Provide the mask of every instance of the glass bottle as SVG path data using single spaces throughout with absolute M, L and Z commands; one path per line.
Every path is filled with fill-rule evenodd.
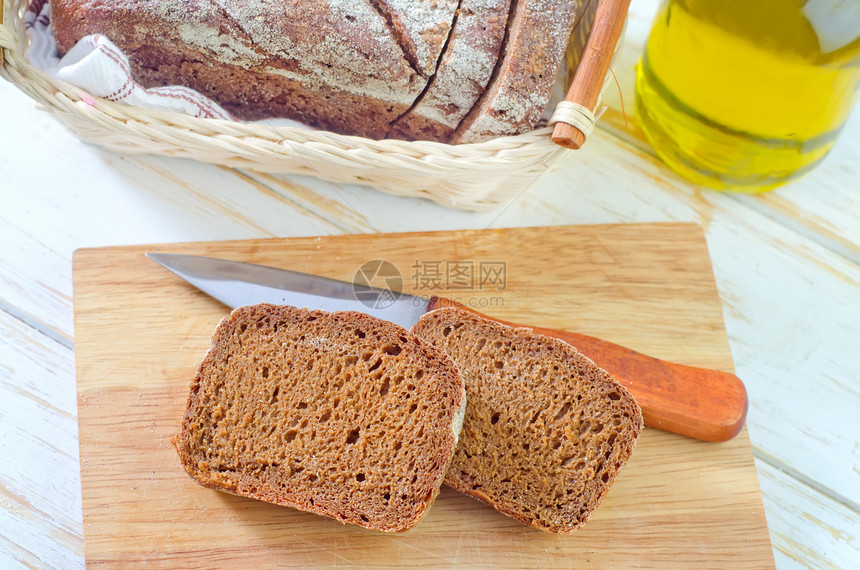
M 636 73 L 637 112 L 645 134 L 659 156 L 674 170 L 694 182 L 718 189 L 748 192 L 767 191 L 807 172 L 820 162 L 833 146 L 857 96 L 860 85 L 860 0 L 663 0 Z

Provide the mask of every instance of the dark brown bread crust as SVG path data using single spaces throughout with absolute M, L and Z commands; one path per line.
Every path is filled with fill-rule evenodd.
M 556 339 L 539 335 L 526 328 L 511 328 L 458 309 L 448 308 L 425 314 L 413 328 L 413 332 L 448 353 L 461 369 L 468 395 L 466 414 L 460 440 L 444 483 L 488 503 L 505 514 L 545 531 L 568 533 L 584 524 L 603 498 L 633 450 L 643 425 L 641 410 L 627 390 L 570 345 Z
M 577 0 L 512 0 L 506 35 L 498 63 L 488 86 L 477 103 L 466 116 L 451 137 L 451 143 L 476 143 L 501 136 L 516 135 L 533 130 L 539 121 L 550 98 L 555 80 L 562 63 L 571 32 L 574 26 L 577 10 Z
M 238 308 L 216 327 L 210 348 L 193 380 L 180 435 L 173 439 L 183 466 L 191 477 L 203 486 L 316 513 L 375 530 L 400 531 L 413 527 L 435 498 L 453 454 L 465 396 L 463 383 L 455 366 L 444 352 L 429 345 L 401 327 L 361 313 L 332 313 L 265 304 Z
M 134 77 L 146 87 L 174 84 L 186 85 L 212 98 L 239 119 L 248 120 L 271 117 L 285 117 L 331 131 L 374 138 L 384 137 L 391 122 L 410 108 L 432 74 L 450 28 L 456 6 L 456 0 L 428 0 L 415 3 L 416 17 L 398 13 L 400 1 L 393 1 L 390 10 L 382 0 L 284 0 L 280 3 L 239 0 L 52 0 L 52 25 L 61 55 L 87 34 L 102 33 L 128 55 Z
M 574 20 L 576 0 L 462 0 L 459 12 L 457 0 L 283 0 L 275 3 L 256 0 L 52 0 L 52 26 L 61 55 L 87 34 L 105 34 L 128 56 L 133 77 L 145 87 L 184 85 L 210 97 L 238 119 L 290 118 L 315 128 L 376 139 L 390 137 L 455 143 L 476 142 L 534 129 L 548 101 Z M 451 34 L 456 10 L 458 25 Z
M 387 21 L 403 51 L 406 58 L 419 75 L 426 78 L 435 73 L 439 57 L 450 34 L 459 0 L 367 0 Z
M 408 140 L 423 139 L 447 142 L 456 128 L 484 91 L 495 67 L 504 37 L 511 0 L 462 0 L 447 45 L 434 75 L 418 100 L 409 111 L 392 125 L 389 137 Z

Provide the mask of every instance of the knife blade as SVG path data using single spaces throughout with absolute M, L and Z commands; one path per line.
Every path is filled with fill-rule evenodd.
M 424 313 L 445 306 L 454 306 L 510 326 L 526 326 L 538 333 L 561 339 L 575 347 L 612 375 L 629 390 L 641 407 L 646 425 L 697 439 L 714 442 L 727 441 L 739 433 L 744 424 L 748 407 L 746 390 L 740 379 L 728 372 L 692 367 L 658 359 L 604 340 L 573 332 L 516 324 L 496 319 L 442 297 L 424 298 L 389 289 L 379 288 L 362 283 L 351 283 L 305 273 L 244 262 L 190 255 L 151 252 L 146 254 L 152 260 L 231 308 L 265 302 L 332 311 L 353 310 L 364 312 L 410 329 Z
M 351 283 L 314 275 L 243 262 L 188 255 L 160 253 L 146 253 L 148 257 L 193 285 L 231 308 L 264 302 L 331 311 L 361 311 L 410 329 L 428 309 L 429 299 L 359 283 Z

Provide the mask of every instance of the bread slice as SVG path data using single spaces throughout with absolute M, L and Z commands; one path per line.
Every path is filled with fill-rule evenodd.
M 498 137 L 520 134 L 534 129 L 550 99 L 557 74 L 561 66 L 577 13 L 577 0 L 512 0 L 506 34 L 499 60 L 487 88 L 454 132 L 450 143 L 475 143 Z
M 433 140 L 446 143 L 454 131 L 485 90 L 498 58 L 507 22 L 510 0 L 462 0 L 457 11 L 451 34 L 439 64 L 424 91 L 410 110 L 396 121 L 389 132 L 389 137 L 410 140 Z
M 603 497 L 633 450 L 643 424 L 640 408 L 626 389 L 569 344 L 535 333 L 530 329 L 505 326 L 461 309 L 445 308 L 425 314 L 412 329 L 415 334 L 447 352 L 458 365 L 465 381 L 468 398 L 463 432 L 444 483 L 462 492 L 487 502 L 503 513 L 545 531 L 569 533 L 586 522 Z
M 436 496 L 450 462 L 462 421 L 465 393 L 457 368 L 442 350 L 436 349 L 401 327 L 361 313 L 349 312 L 329 313 L 277 305 L 265 304 L 237 308 L 216 327 L 211 346 L 193 380 L 180 434 L 173 441 L 186 472 L 201 485 L 326 516 L 380 531 L 404 531 L 415 525 Z

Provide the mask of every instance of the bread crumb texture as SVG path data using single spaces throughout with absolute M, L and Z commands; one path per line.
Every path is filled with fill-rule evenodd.
M 456 444 L 454 429 L 465 400 L 463 381 L 451 359 L 401 327 L 361 313 L 310 311 L 287 306 L 263 304 L 238 308 L 220 323 L 212 336 L 212 345 L 194 377 L 180 434 L 173 439 L 183 465 L 191 477 L 204 486 L 320 514 L 368 528 L 385 531 L 405 531 L 416 524 L 438 492 Z
M 445 484 L 491 504 L 499 511 L 542 530 L 563 533 L 571 532 L 586 522 L 633 451 L 643 424 L 640 408 L 628 391 L 608 374 L 566 342 L 534 333 L 531 329 L 508 327 L 460 309 L 443 308 L 424 315 L 412 331 L 452 356 L 465 380 L 468 397 L 464 425 Z

